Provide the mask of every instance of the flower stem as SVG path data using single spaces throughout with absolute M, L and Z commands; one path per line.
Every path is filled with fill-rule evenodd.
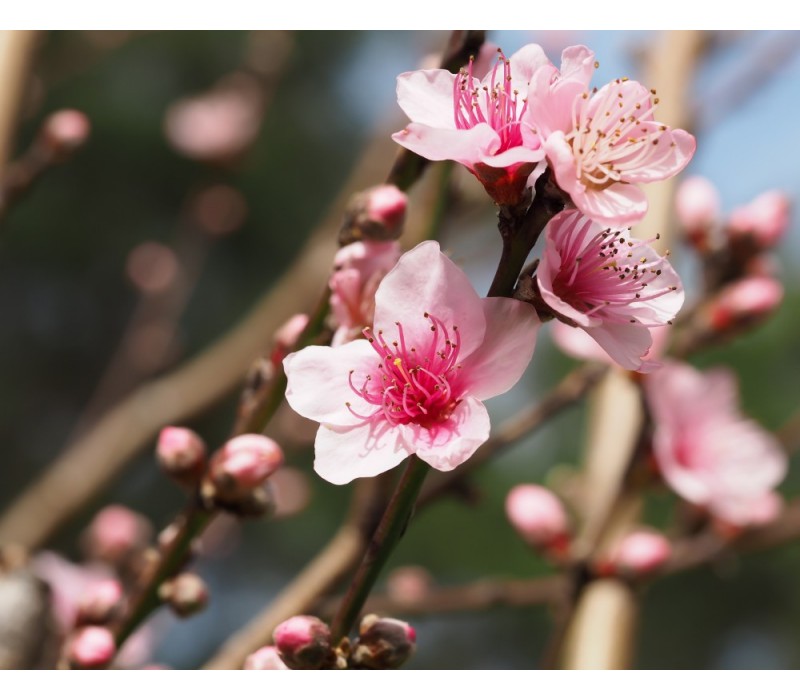
M 563 208 L 565 195 L 553 184 L 547 171 L 537 181 L 535 195 L 529 207 L 501 207 L 498 216 L 498 226 L 502 239 L 503 247 L 499 264 L 487 296 L 492 297 L 504 296 L 509 297 L 513 296 L 517 281 L 529 254 L 535 245 L 542 231 L 551 218 Z
M 331 626 L 332 638 L 337 641 L 348 634 L 384 565 L 404 532 L 412 514 L 414 505 L 428 471 L 428 465 L 412 455 L 408 460 L 404 473 L 374 533 L 359 567 L 338 610 Z

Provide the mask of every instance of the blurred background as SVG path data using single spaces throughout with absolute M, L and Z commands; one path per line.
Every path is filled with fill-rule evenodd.
M 396 74 L 416 68 L 448 39 L 444 33 L 326 32 L 192 32 L 170 33 L 58 32 L 39 35 L 12 152 L 19 158 L 30 146 L 48 115 L 65 107 L 83 111 L 91 121 L 91 137 L 73 157 L 44 174 L 16 203 L 2 207 L 0 226 L 0 507 L 5 508 L 110 408 L 145 382 L 173 371 L 231 329 L 285 271 L 336 197 L 365 148 L 405 125 L 394 99 Z M 769 189 L 781 189 L 796 202 L 800 193 L 800 134 L 794 119 L 800 100 L 800 34 L 792 32 L 728 32 L 711 35 L 689 92 L 698 151 L 687 172 L 704 175 L 717 184 L 726 212 Z M 638 668 L 780 668 L 800 666 L 800 546 L 794 543 L 775 551 L 720 561 L 713 567 L 657 581 L 646 593 L 639 630 Z M 295 511 L 276 521 L 230 525 L 197 566 L 211 588 L 212 603 L 204 613 L 182 623 L 161 612 L 153 660 L 179 668 L 196 668 L 273 596 L 325 542 L 342 518 L 348 491 L 323 482 L 311 472 L 310 430 L 283 414 L 273 434 L 285 440 L 291 470 L 285 488 L 296 495 Z M 494 576 L 530 577 L 549 569 L 518 540 L 503 513 L 504 494 L 519 481 L 542 481 L 580 464 L 584 410 L 574 408 L 479 472 L 479 505 L 443 501 L 419 515 L 389 565 L 419 564 L 443 585 Z M 743 410 L 771 429 L 780 426 L 800 405 L 800 326 L 798 322 L 800 247 L 794 218 L 780 251 L 780 277 L 787 289 L 783 307 L 766 325 L 732 345 L 694 358 L 699 366 L 729 364 L 740 375 Z M 532 668 L 543 651 L 550 625 L 546 609 L 497 609 L 413 620 L 420 645 L 410 668 Z M 47 548 L 77 560 L 80 533 L 99 507 L 121 502 L 163 527 L 182 506 L 185 497 L 157 471 L 152 455 L 155 435 L 149 446 L 46 543 Z M 436 234 L 484 293 L 500 252 L 493 209 L 468 175 L 454 171 L 450 210 Z M 640 59 L 654 35 L 644 32 L 495 32 L 488 36 L 509 54 L 528 42 L 539 42 L 555 62 L 566 45 L 585 42 L 600 59 L 595 85 L 624 75 L 644 79 Z M 524 380 L 512 393 L 489 404 L 493 418 L 504 418 L 543 392 L 573 365 L 545 337 Z M 212 445 L 219 445 L 230 431 L 241 382 L 188 421 Z M 654 494 L 647 510 L 652 523 L 662 522 L 675 500 L 665 492 Z M 694 270 L 689 249 L 673 250 L 690 291 Z M 781 491 L 796 496 L 800 483 L 797 459 Z M 387 160 L 373 164 L 379 181 L 388 169 L 395 149 L 383 147 Z M 321 292 L 327 279 L 312 280 Z

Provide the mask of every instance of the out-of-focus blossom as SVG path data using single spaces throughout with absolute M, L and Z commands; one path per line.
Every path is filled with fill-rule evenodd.
M 153 533 L 152 525 L 145 517 L 121 505 L 110 505 L 98 512 L 85 531 L 83 537 L 83 542 L 88 558 L 101 560 L 116 565 L 122 564 L 132 555 L 142 550 L 148 545 Z
M 200 576 L 192 572 L 182 572 L 173 578 L 166 581 L 159 587 L 159 596 L 180 618 L 188 617 L 201 611 L 207 606 L 209 599 L 209 593 L 206 585 Z
M 745 278 L 727 285 L 722 290 L 710 303 L 709 309 L 711 326 L 716 330 L 721 331 L 740 325 L 747 326 L 765 319 L 778 308 L 783 298 L 784 292 L 783 286 L 777 279 L 767 276 L 758 276 Z
M 42 127 L 40 135 L 46 149 L 55 160 L 61 160 L 66 158 L 85 144 L 89 138 L 91 131 L 91 124 L 86 114 L 80 111 L 72 109 L 63 109 L 55 112 L 48 117 Z
M 273 338 L 274 347 L 270 359 L 276 365 L 280 364 L 295 345 L 306 328 L 308 324 L 309 318 L 307 314 L 294 314 L 274 333 Z
M 239 155 L 253 143 L 260 129 L 263 109 L 263 93 L 258 81 L 244 74 L 235 74 L 225 78 L 211 90 L 199 96 L 179 100 L 168 109 L 165 119 L 164 128 L 167 139 L 172 147 L 187 157 L 205 161 L 226 161 Z
M 92 624 L 101 625 L 107 623 L 111 616 L 119 606 L 123 597 L 123 590 L 121 584 L 115 579 L 103 579 L 105 580 L 94 581 L 89 584 L 81 595 L 77 615 L 78 624 Z
M 566 512 L 561 502 L 550 490 L 536 484 L 521 484 L 514 487 L 506 496 L 505 507 L 508 520 L 527 543 L 535 548 L 557 552 L 563 552 L 569 544 L 570 527 Z
M 147 294 L 160 294 L 167 290 L 175 283 L 180 271 L 180 264 L 173 250 L 164 244 L 154 241 L 144 241 L 131 250 L 126 260 L 126 273 L 129 279 L 140 292 Z
M 72 666 L 79 669 L 97 669 L 105 667 L 112 661 L 116 651 L 116 647 L 112 633 L 107 628 L 98 626 L 86 626 L 77 631 L 75 635 L 68 640 L 66 656 Z
M 544 157 L 539 138 L 523 120 L 527 106 L 528 84 L 536 70 L 547 63 L 547 57 L 538 45 L 530 44 L 507 59 L 501 51 L 494 67 L 482 80 L 474 76 L 474 60 L 456 76 L 445 70 L 423 70 L 404 73 L 398 77 L 397 92 L 399 105 L 413 123 L 393 135 L 394 140 L 410 150 L 429 160 L 453 160 L 466 166 L 481 182 L 498 205 L 514 205 L 523 201 L 525 189 L 532 184 L 538 174 L 535 167 Z
M 618 572 L 635 575 L 643 575 L 651 573 L 659 568 L 668 561 L 672 553 L 671 545 L 665 536 L 657 532 L 642 530 L 626 534 L 615 547 L 607 563 L 606 568 L 613 572 Z
M 251 654 L 247 657 L 243 666 L 244 670 L 289 670 L 281 658 L 279 652 L 275 646 L 270 645 L 262 647 Z
M 352 243 L 340 249 L 334 260 L 334 270 L 329 283 L 331 291 L 330 303 L 338 327 L 331 342 L 334 347 L 361 337 L 363 327 L 372 325 L 375 307 L 375 293 L 382 279 L 394 266 L 400 258 L 401 252 L 399 244 L 395 241 L 364 241 Z
M 728 221 L 728 230 L 732 236 L 752 236 L 759 248 L 766 249 L 775 246 L 783 236 L 788 228 L 791 204 L 785 193 L 773 190 L 761 194 L 749 203 L 735 209 L 731 214 Z
M 638 184 L 658 181 L 674 176 L 687 165 L 696 150 L 695 138 L 683 130 L 671 128 L 652 119 L 658 100 L 654 93 L 635 81 L 618 79 L 597 90 L 590 90 L 589 83 L 595 66 L 593 53 L 585 46 L 573 46 L 563 50 L 561 71 L 548 63 L 533 74 L 528 95 L 528 110 L 523 119 L 543 140 L 548 162 L 559 186 L 568 193 L 578 210 L 605 226 L 621 228 L 638 223 L 647 212 L 647 199 Z
M 431 573 L 423 567 L 410 565 L 396 568 L 389 572 L 386 581 L 386 588 L 388 595 L 398 602 L 409 604 L 417 603 L 425 598 L 431 587 L 433 580 Z
M 539 324 L 532 306 L 509 298 L 479 299 L 465 274 L 440 252 L 438 244 L 428 240 L 405 255 L 381 283 L 376 293 L 374 329 L 365 331 L 367 340 L 357 340 L 334 348 L 313 346 L 288 356 L 284 362 L 288 380 L 287 401 L 301 415 L 321 423 L 315 443 L 315 471 L 336 485 L 385 472 L 414 452 L 434 468 L 447 472 L 465 461 L 489 437 L 489 417 L 481 401 L 509 390 L 521 376 L 531 357 Z
M 721 217 L 721 206 L 719 194 L 715 186 L 708 179 L 701 176 L 693 176 L 685 179 L 678 187 L 675 198 L 676 213 L 680 224 L 685 230 L 689 240 L 699 251 L 705 251 L 710 248 L 710 233 L 719 222 Z
M 543 300 L 559 319 L 582 328 L 603 348 L 613 360 L 626 369 L 649 372 L 654 366 L 643 359 L 652 345 L 652 328 L 669 324 L 683 304 L 684 294 L 680 279 L 667 260 L 645 243 L 629 236 L 629 232 L 606 229 L 573 210 L 560 213 L 552 219 L 545 230 L 546 246 L 537 273 L 538 286 Z
M 645 385 L 647 398 L 654 422 L 653 446 L 659 469 L 668 485 L 685 500 L 705 508 L 718 519 L 740 526 L 749 525 L 766 498 L 786 475 L 787 457 L 777 440 L 755 422 L 742 416 L 737 408 L 737 390 L 734 376 L 726 370 L 719 369 L 703 373 L 686 364 L 670 362 L 648 377 Z
M 382 617 L 371 614 L 364 617 L 359 626 L 359 635 L 352 648 L 351 661 L 354 668 L 371 669 L 396 669 L 403 665 L 416 651 L 416 633 L 413 627 L 406 622 L 398 619 Z

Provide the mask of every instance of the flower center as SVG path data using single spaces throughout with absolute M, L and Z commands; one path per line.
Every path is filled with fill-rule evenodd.
M 480 123 L 486 123 L 497 133 L 501 140 L 501 145 L 497 152 L 504 152 L 510 148 L 523 145 L 520 122 L 527 106 L 524 98 L 518 114 L 518 91 L 512 87 L 510 63 L 500 49 L 499 56 L 491 75 L 490 85 L 483 85 L 473 77 L 474 56 L 470 58 L 468 68 L 462 68 L 454 83 L 453 92 L 455 125 L 459 129 L 464 130 L 472 128 Z M 499 69 L 502 65 L 502 76 Z
M 656 167 L 671 157 L 671 150 L 675 145 L 674 141 L 662 141 L 671 138 L 666 126 L 650 121 L 659 99 L 655 97 L 642 102 L 634 92 L 624 87 L 628 79 L 622 78 L 608 85 L 600 95 L 595 87 L 591 94 L 585 92 L 575 97 L 572 107 L 573 130 L 565 137 L 571 146 L 576 163 L 576 175 L 587 188 L 601 190 L 617 182 L 626 182 L 625 175 L 644 167 Z
M 623 232 L 607 229 L 586 240 L 586 229 L 593 224 L 587 220 L 583 226 L 573 226 L 564 240 L 559 253 L 564 264 L 553 281 L 553 292 L 583 314 L 604 317 L 618 315 L 633 303 L 648 302 L 676 290 L 675 286 L 666 287 L 650 293 L 647 288 L 651 281 L 662 274 L 663 257 L 656 254 L 653 258 L 643 257 L 634 260 L 631 249 L 636 245 L 653 241 L 625 240 Z
M 360 387 L 353 381 L 354 369 L 349 372 L 350 387 L 359 397 L 378 408 L 368 416 L 359 415 L 347 404 L 353 414 L 368 421 L 379 414 L 393 425 L 413 423 L 429 428 L 448 419 L 460 400 L 457 391 L 459 365 L 457 361 L 459 351 L 460 337 L 457 326 L 452 326 L 452 336 L 443 322 L 426 312 L 424 316 L 430 323 L 431 337 L 425 348 L 407 345 L 401 323 L 397 322 L 398 340 L 387 344 L 381 330 L 375 336 L 369 328 L 363 332 L 380 358 L 374 372 L 368 373 Z

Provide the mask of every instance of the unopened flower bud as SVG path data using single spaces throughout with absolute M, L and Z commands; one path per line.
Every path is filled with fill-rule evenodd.
M 549 489 L 533 484 L 522 484 L 513 488 L 508 494 L 505 504 L 507 517 L 516 530 L 529 545 L 554 553 L 561 553 L 567 548 L 569 541 L 569 525 L 565 510 L 560 500 Z
M 307 314 L 295 314 L 286 321 L 276 332 L 273 337 L 274 349 L 271 358 L 274 365 L 279 365 L 287 355 L 294 347 L 308 324 L 309 318 Z
M 94 517 L 84 534 L 83 541 L 88 558 L 101 560 L 116 565 L 122 564 L 133 555 L 147 547 L 152 534 L 153 527 L 146 518 L 123 506 L 113 505 L 104 508 Z
M 78 669 L 97 669 L 105 667 L 112 661 L 116 651 L 116 647 L 112 633 L 105 627 L 94 626 L 82 627 L 68 642 L 67 658 L 71 666 Z
M 347 206 L 342 227 L 339 234 L 339 244 L 344 246 L 358 240 L 371 240 L 380 241 L 395 240 L 401 236 L 408 201 L 407 196 L 394 185 L 380 185 L 358 193 L 353 196 Z
M 653 572 L 663 565 L 670 557 L 672 553 L 672 548 L 666 537 L 659 533 L 646 531 L 638 531 L 626 535 L 618 544 L 608 561 L 599 567 L 603 571 L 610 573 L 618 572 L 630 575 L 643 575 Z
M 199 480 L 205 469 L 207 452 L 205 442 L 193 431 L 186 428 L 169 426 L 164 428 L 159 435 L 156 451 L 156 455 L 160 465 L 166 473 L 177 481 L 186 485 L 193 485 Z
M 420 566 L 402 566 L 389 572 L 386 582 L 386 590 L 393 600 L 403 603 L 412 604 L 422 601 L 429 592 L 432 584 L 433 578 L 428 570 Z
M 392 618 L 383 618 L 373 614 L 364 617 L 359 628 L 359 636 L 354 645 L 351 654 L 351 662 L 356 668 L 377 669 L 395 669 L 400 667 L 414 654 L 416 647 L 416 634 L 414 629 L 407 623 L 401 620 Z
M 333 668 L 336 662 L 336 655 L 332 647 L 330 629 L 323 621 L 313 616 L 301 615 L 290 618 L 279 625 L 274 631 L 273 638 L 283 660 L 290 669 L 307 670 Z
M 684 180 L 678 188 L 675 200 L 676 214 L 681 225 L 685 230 L 689 240 L 698 250 L 704 251 L 709 248 L 709 239 L 710 233 L 719 219 L 721 206 L 718 191 L 710 181 L 700 176 L 693 176 Z
M 779 191 L 768 191 L 758 196 L 748 204 L 737 208 L 731 213 L 728 223 L 729 232 L 733 238 L 746 237 L 751 237 L 759 249 L 771 248 L 776 245 L 783 236 L 789 226 L 790 201 L 784 193 Z
M 247 657 L 243 666 L 244 670 L 289 670 L 287 665 L 283 662 L 277 649 L 274 645 L 262 647 Z
M 208 590 L 203 580 L 196 574 L 189 572 L 184 572 L 163 583 L 159 589 L 159 596 L 179 617 L 188 617 L 202 610 L 207 606 L 209 598 Z
M 710 324 L 717 331 L 727 330 L 735 325 L 748 327 L 767 318 L 777 309 L 783 298 L 783 286 L 778 280 L 767 276 L 745 278 L 727 285 L 710 303 Z
M 43 125 L 40 134 L 41 143 L 53 159 L 57 161 L 65 159 L 85 144 L 89 137 L 91 130 L 91 125 L 89 119 L 83 112 L 72 109 L 64 109 L 55 112 L 49 116 Z
M 259 434 L 245 434 L 231 439 L 211 457 L 210 471 L 211 479 L 224 499 L 248 493 L 265 481 L 283 462 L 283 453 L 280 447 L 274 440 Z
M 77 625 L 101 625 L 107 623 L 118 608 L 122 600 L 123 592 L 121 584 L 117 580 L 109 579 L 90 583 L 80 601 L 77 614 Z

